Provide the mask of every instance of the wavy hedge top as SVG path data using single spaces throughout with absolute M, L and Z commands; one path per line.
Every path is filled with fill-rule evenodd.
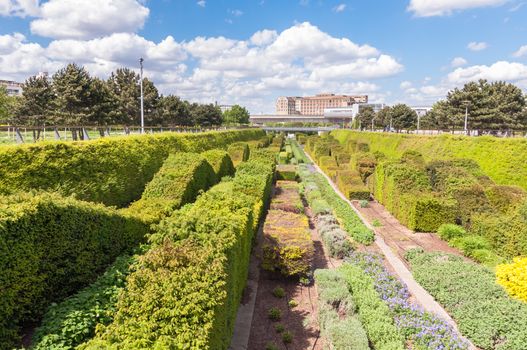
M 200 152 L 214 148 L 224 148 L 231 143 L 261 138 L 265 133 L 259 129 L 248 129 L 195 134 L 179 133 L 165 133 L 154 135 L 131 136 L 80 142 L 49 142 L 32 145 L 10 146 L 0 147 L 0 194 L 7 194 L 34 189 L 41 190 L 56 190 L 64 195 L 74 195 L 80 199 L 122 207 L 141 196 L 146 183 L 150 181 L 171 151 Z
M 400 158 L 406 150 L 418 150 L 424 157 L 428 161 L 435 159 L 462 158 L 471 159 L 477 162 L 485 173 L 498 184 L 511 185 L 516 185 L 527 189 L 527 140 L 516 138 L 499 138 L 487 136 L 477 137 L 455 136 L 451 135 L 427 136 L 402 134 L 372 133 L 357 132 L 346 130 L 335 130 L 330 133 L 344 146 L 350 140 L 357 142 L 367 142 L 372 152 L 379 151 L 392 158 Z

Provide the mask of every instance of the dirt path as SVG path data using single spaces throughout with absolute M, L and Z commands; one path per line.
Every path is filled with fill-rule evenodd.
M 315 284 L 303 285 L 297 281 L 285 279 L 278 275 L 260 269 L 254 312 L 250 328 L 250 335 L 247 349 L 254 350 L 264 350 L 269 343 L 274 344 L 278 349 L 295 350 L 303 350 L 307 349 L 322 350 L 323 344 L 318 325 L 318 313 L 317 292 Z M 311 234 L 315 250 L 313 265 L 314 270 L 321 268 L 331 268 L 340 265 L 339 261 L 328 257 L 322 242 L 315 227 L 311 211 L 307 206 L 305 212 L 309 218 Z M 293 341 L 289 344 L 284 344 L 281 334 L 275 330 L 276 324 L 280 324 L 293 334 Z M 273 307 L 279 307 L 282 311 L 282 319 L 278 322 L 271 322 L 268 317 L 268 310 Z M 273 295 L 273 291 L 277 286 L 285 289 L 286 297 L 278 298 Z M 289 300 L 294 300 L 298 306 L 290 307 Z
M 403 260 L 406 252 L 410 249 L 420 247 L 426 251 L 432 252 L 436 251 L 449 253 L 461 256 L 463 255 L 458 250 L 447 245 L 447 242 L 443 241 L 435 233 L 426 233 L 414 232 L 403 225 L 385 209 L 386 208 L 376 201 L 370 201 L 368 208 L 362 208 L 358 201 L 352 201 L 354 208 L 361 213 L 363 217 L 372 227 L 375 220 L 379 225 L 375 227 L 376 234 L 383 238 L 384 242 Z

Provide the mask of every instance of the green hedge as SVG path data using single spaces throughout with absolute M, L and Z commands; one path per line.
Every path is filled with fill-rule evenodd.
M 251 129 L 193 134 L 181 133 L 165 133 L 154 135 L 133 136 L 101 139 L 93 141 L 73 142 L 46 142 L 33 145 L 9 146 L 0 146 L 0 194 L 6 194 L 33 189 L 44 190 L 56 190 L 65 195 L 74 195 L 78 198 L 86 201 L 101 202 L 107 205 L 122 207 L 139 198 L 145 186 L 159 169 L 169 153 L 178 151 L 191 152 L 200 152 L 214 148 L 226 148 L 230 143 L 260 138 L 265 134 L 259 129 Z
M 337 172 L 337 179 L 336 183 L 339 189 L 348 199 L 355 200 L 370 200 L 370 192 L 366 185 L 363 183 L 359 173 L 357 171 L 349 170 L 342 170 Z
M 211 165 L 219 182 L 224 176 L 234 176 L 235 170 L 233 163 L 228 153 L 225 151 L 217 149 L 213 149 L 202 153 L 202 155 L 210 165 Z
M 248 144 L 244 142 L 237 142 L 228 146 L 227 150 L 235 167 L 242 162 L 247 161 L 249 158 L 250 154 L 250 150 Z
M 527 343 L 527 304 L 509 297 L 504 289 L 496 283 L 496 278 L 493 272 L 482 266 L 468 261 L 460 257 L 438 253 L 425 253 L 420 250 L 412 250 L 407 255 L 415 278 L 446 310 L 456 322 L 462 334 L 470 339 L 478 348 L 486 350 L 524 350 Z
M 351 141 L 367 142 L 372 152 L 380 151 L 390 158 L 400 158 L 405 150 L 418 150 L 424 157 L 426 161 L 440 159 L 461 158 L 470 159 L 476 162 L 487 175 L 496 183 L 502 185 L 517 185 L 527 190 L 527 166 L 525 162 L 525 154 L 527 154 L 527 140 L 520 138 L 500 138 L 488 136 L 478 137 L 455 136 L 451 135 L 431 136 L 421 136 L 402 134 L 376 133 L 363 133 L 344 130 L 335 130 L 330 133 L 343 145 Z
M 162 222 L 158 228 L 158 232 L 151 237 L 153 248 L 140 258 L 136 270 L 128 276 L 126 288 L 119 298 L 114 322 L 105 327 L 99 327 L 96 337 L 88 343 L 81 345 L 79 349 L 132 349 L 155 348 L 196 349 L 227 349 L 231 339 L 236 315 L 247 276 L 251 244 L 255 231 L 253 214 L 259 203 L 268 203 L 264 196 L 271 192 L 272 165 L 250 161 L 241 164 L 234 179 L 216 186 L 199 197 L 194 205 L 184 207 Z
M 44 194 L 38 195 L 24 194 L 0 198 L 0 343 L 8 347 L 16 341 L 19 328 L 25 323 L 39 318 L 49 303 L 60 300 L 92 282 L 120 254 L 141 242 L 148 231 L 148 226 L 141 220 L 101 205 L 79 201 L 71 198 L 63 198 L 54 194 Z

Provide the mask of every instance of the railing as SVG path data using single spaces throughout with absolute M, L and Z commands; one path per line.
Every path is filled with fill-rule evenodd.
M 0 126 L 0 144 L 23 143 L 55 140 L 70 141 L 79 141 L 118 136 L 137 135 L 141 134 L 141 127 L 137 126 L 41 126 Z M 144 132 L 148 134 L 163 132 L 185 132 L 192 133 L 232 129 L 238 129 L 244 127 L 227 127 L 223 126 L 213 127 L 164 126 L 158 126 L 154 127 L 145 127 Z

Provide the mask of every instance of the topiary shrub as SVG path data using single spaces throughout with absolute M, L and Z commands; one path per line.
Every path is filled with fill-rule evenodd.
M 507 213 L 519 207 L 527 198 L 527 193 L 523 188 L 516 186 L 498 185 L 494 185 L 489 187 L 485 190 L 485 194 L 489 201 L 489 202 L 493 209 L 503 214 Z
M 277 179 L 280 180 L 295 181 L 297 178 L 297 167 L 294 165 L 287 165 L 279 164 L 276 169 L 277 173 Z
M 357 171 L 347 170 L 337 172 L 337 185 L 339 189 L 348 199 L 355 200 L 366 200 L 370 199 L 370 193 L 368 189 L 364 184 L 361 179 L 360 175 Z
M 227 176 L 234 176 L 235 170 L 233 163 L 228 153 L 224 150 L 214 149 L 202 153 L 202 155 L 206 161 L 210 164 L 216 175 L 218 181 Z
M 452 239 L 459 238 L 466 236 L 466 231 L 463 227 L 453 224 L 443 224 L 438 228 L 437 233 L 441 239 L 448 241 Z
M 242 162 L 244 162 L 248 160 L 250 155 L 250 150 L 248 144 L 243 142 L 235 142 L 237 143 L 233 143 L 228 146 L 227 151 L 228 152 L 235 167 L 236 167 Z

